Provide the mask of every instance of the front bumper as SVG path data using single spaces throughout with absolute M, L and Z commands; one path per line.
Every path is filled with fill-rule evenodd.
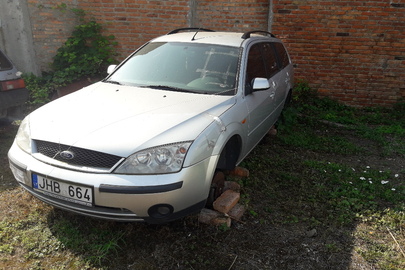
M 149 223 L 164 223 L 201 210 L 205 204 L 218 156 L 213 156 L 189 167 L 182 169 L 179 173 L 155 175 L 121 175 L 109 173 L 86 173 L 57 167 L 41 162 L 23 151 L 14 143 L 10 149 L 8 155 L 10 165 L 15 177 L 22 187 L 41 200 L 59 208 L 88 216 L 119 221 L 145 221 Z M 48 178 L 78 185 L 84 185 L 93 187 L 93 206 L 87 206 L 64 200 L 51 196 L 33 188 L 32 177 L 33 173 L 42 175 Z M 156 212 L 161 205 L 167 207 L 170 211 L 162 215 Z

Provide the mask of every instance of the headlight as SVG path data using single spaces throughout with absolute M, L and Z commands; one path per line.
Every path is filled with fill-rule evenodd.
M 185 157 L 190 146 L 192 142 L 182 142 L 180 143 L 170 144 L 144 150 L 136 153 L 128 157 L 115 171 L 115 173 L 124 174 L 155 174 L 172 173 L 180 171 L 182 167 Z
M 27 116 L 21 123 L 16 136 L 16 142 L 19 147 L 24 151 L 28 153 L 31 153 L 31 138 L 30 134 L 29 117 Z

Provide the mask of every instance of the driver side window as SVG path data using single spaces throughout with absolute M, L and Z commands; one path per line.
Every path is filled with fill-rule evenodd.
M 266 71 L 264 61 L 262 55 L 261 48 L 261 43 L 257 43 L 259 44 L 254 44 L 249 50 L 247 67 L 246 76 L 246 86 L 248 87 L 252 87 L 251 83 L 253 79 L 259 77 L 264 78 L 268 77 L 266 75 Z
M 269 42 L 264 42 L 255 44 L 250 48 L 248 56 L 248 60 L 246 73 L 245 92 L 247 94 L 251 93 L 253 89 L 252 80 L 255 78 L 264 78 L 269 79 L 273 76 L 280 71 L 276 54 L 273 43 Z

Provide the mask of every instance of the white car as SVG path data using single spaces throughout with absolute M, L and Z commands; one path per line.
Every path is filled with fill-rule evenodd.
M 47 104 L 28 115 L 22 123 L 8 155 L 11 169 L 21 186 L 38 198 L 54 206 L 88 216 L 120 221 L 145 221 L 149 223 L 163 223 L 197 212 L 219 195 L 212 180 L 216 172 L 233 169 L 255 146 L 276 122 L 290 97 L 293 85 L 293 67 L 289 56 L 281 41 L 268 32 L 254 31 L 245 33 L 217 32 L 205 29 L 186 28 L 176 30 L 150 41 L 135 52 L 119 65 L 109 67 L 109 75 L 102 81 Z

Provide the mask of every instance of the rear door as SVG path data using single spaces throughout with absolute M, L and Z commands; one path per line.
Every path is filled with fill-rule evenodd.
M 292 65 L 290 59 L 286 50 L 282 43 L 275 42 L 271 44 L 274 48 L 276 53 L 278 65 L 279 67 L 277 73 L 273 75 L 273 80 L 277 86 L 277 89 L 275 95 L 275 99 L 276 113 L 280 113 L 283 108 L 286 97 L 288 93 L 292 86 L 292 82 L 291 82 L 293 75 Z

